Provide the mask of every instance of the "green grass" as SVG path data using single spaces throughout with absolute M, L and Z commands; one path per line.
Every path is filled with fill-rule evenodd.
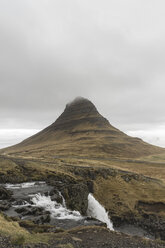
M 20 226 L 18 222 L 14 221 L 12 221 L 8 216 L 7 218 L 2 214 L 0 214 L 0 231 L 1 235 L 9 236 L 11 239 L 12 244 L 19 245 L 21 245 L 25 243 L 40 243 L 38 242 L 47 243 L 52 238 L 52 234 L 50 233 L 30 233 L 24 228 Z

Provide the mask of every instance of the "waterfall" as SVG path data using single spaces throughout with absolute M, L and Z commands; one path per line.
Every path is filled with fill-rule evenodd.
M 50 212 L 52 219 L 68 220 L 72 221 L 73 220 L 74 222 L 78 221 L 85 221 L 86 217 L 82 216 L 80 212 L 68 209 L 66 205 L 65 200 L 60 191 L 59 194 L 60 195 L 62 199 L 62 203 L 59 203 L 54 200 L 52 200 L 50 196 L 47 196 L 43 193 L 50 190 L 50 186 L 46 185 L 46 183 L 41 181 L 39 182 L 27 182 L 19 184 L 9 184 L 1 185 L 8 189 L 12 190 L 17 200 L 21 199 L 22 204 L 16 204 L 11 206 L 15 209 L 22 207 L 40 207 Z M 103 206 L 96 200 L 92 194 L 88 194 L 88 204 L 87 215 L 99 220 L 104 223 L 106 223 L 107 227 L 111 230 L 113 230 L 113 225 L 108 216 L 108 214 L 105 210 Z M 22 202 L 22 198 L 23 199 L 27 198 L 31 197 L 31 202 L 27 202 L 27 201 Z
M 106 223 L 108 229 L 109 228 L 110 230 L 114 230 L 113 228 L 113 224 L 110 219 L 109 220 L 108 214 L 103 206 L 96 200 L 92 194 L 89 194 L 88 197 L 88 205 L 87 214 L 92 217 L 99 220 L 104 223 Z
M 63 197 L 63 203 L 61 204 L 51 200 L 50 196 L 41 195 L 40 193 L 36 194 L 31 200 L 32 201 L 34 206 L 41 207 L 46 210 L 50 212 L 52 217 L 53 218 L 62 219 L 66 219 L 79 220 L 83 218 L 79 212 L 74 210 L 72 211 L 66 208 L 65 201 Z

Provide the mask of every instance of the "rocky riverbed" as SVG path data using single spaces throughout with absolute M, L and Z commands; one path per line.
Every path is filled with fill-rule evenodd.
M 0 210 L 4 212 L 8 216 L 17 218 L 22 221 L 31 220 L 33 223 L 38 225 L 47 224 L 54 226 L 54 230 L 57 230 L 61 228 L 67 230 L 75 227 L 86 226 L 107 226 L 111 229 L 113 229 L 111 221 L 110 221 L 106 212 L 102 206 L 93 198 L 88 199 L 88 203 L 91 207 L 90 212 L 87 208 L 89 216 L 84 215 L 76 210 L 71 210 L 67 208 L 65 200 L 60 191 L 55 186 L 49 185 L 42 181 L 38 182 L 29 182 L 18 184 L 4 184 L 0 186 L 1 197 L 0 204 Z M 118 232 L 134 235 L 141 237 L 145 237 L 151 239 L 155 238 L 145 230 L 139 227 L 132 225 L 128 224 L 124 224 L 114 228 Z M 60 181 L 55 183 L 60 185 Z M 21 225 L 26 226 L 26 225 L 21 222 Z M 69 193 L 73 194 L 74 190 Z
M 89 216 L 83 216 L 79 211 L 67 209 L 66 205 L 65 200 L 60 191 L 49 185 L 44 182 L 26 182 L 28 183 L 14 184 L 5 184 L 1 185 L 0 190 L 1 192 L 0 209 L 2 211 L 8 216 L 12 217 L 16 217 L 21 220 L 30 220 L 34 222 L 34 224 L 49 224 L 54 226 L 57 228 L 69 229 L 77 226 L 96 225 L 102 226 L 106 225 L 100 221 Z

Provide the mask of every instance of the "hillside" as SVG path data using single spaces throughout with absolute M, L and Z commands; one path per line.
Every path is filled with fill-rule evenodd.
M 137 138 L 133 138 L 125 134 L 111 125 L 97 110 L 93 103 L 86 99 L 82 98 L 78 98 L 66 106 L 64 111 L 55 122 L 40 132 L 33 136 L 16 145 L 0 150 L 0 183 L 15 183 L 37 181 L 45 181 L 62 192 L 67 204 L 68 208 L 86 213 L 87 203 L 87 195 L 92 192 L 95 197 L 107 210 L 112 220 L 115 227 L 131 225 L 145 229 L 155 237 L 165 240 L 165 203 L 164 199 L 165 193 L 165 149 L 151 145 Z M 33 239 L 34 237 L 24 232 L 25 240 Z M 45 231 L 46 238 L 50 240 L 50 234 Z M 61 238 L 65 241 L 65 233 L 61 233 Z M 139 247 L 148 247 L 147 244 L 142 245 Z M 116 233 L 112 233 L 112 237 L 115 238 Z M 127 248 L 133 246 L 125 244 Z M 4 233 L 8 233 L 7 227 Z M 37 237 L 42 240 L 42 236 Z M 133 242 L 132 237 L 129 242 Z M 116 244 L 119 242 L 115 239 Z M 93 229 L 89 229 L 89 233 Z M 74 243 L 73 247 L 77 247 Z M 154 247 L 160 247 L 156 245 Z
M 59 157 L 77 157 L 85 159 L 90 158 L 104 159 L 119 158 L 140 158 L 146 156 L 164 153 L 165 149 L 154 146 L 147 143 L 138 138 L 134 138 L 127 135 L 122 132 L 111 125 L 108 120 L 103 117 L 97 110 L 92 102 L 84 98 L 76 98 L 73 102 L 67 104 L 64 111 L 55 122 L 40 132 L 17 145 L 1 150 L 1 153 L 5 153 L 10 155 L 15 154 L 24 157 L 43 158 L 47 158 L 51 159 Z

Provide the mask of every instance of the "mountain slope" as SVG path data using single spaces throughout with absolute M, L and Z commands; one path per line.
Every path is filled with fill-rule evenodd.
M 4 183 L 15 183 L 27 181 L 48 181 L 52 186 L 63 188 L 66 195 L 66 201 L 68 205 L 74 203 L 74 207 L 83 205 L 80 199 L 84 199 L 81 194 L 85 188 L 90 192 L 94 194 L 95 198 L 104 206 L 110 215 L 114 225 L 127 224 L 144 227 L 148 230 L 155 236 L 165 240 L 164 232 L 165 222 L 165 203 L 164 199 L 165 191 L 165 175 L 164 171 L 165 165 L 165 149 L 150 145 L 137 138 L 130 137 L 114 127 L 102 116 L 99 113 L 96 108 L 89 100 L 83 98 L 79 98 L 67 105 L 64 111 L 54 123 L 35 135 L 14 146 L 0 150 L 0 169 L 0 181 Z M 146 160 L 144 162 L 144 156 L 148 156 Z M 154 157 L 154 161 L 150 161 L 151 157 Z
M 97 110 L 92 102 L 84 98 L 76 98 L 72 103 L 67 104 L 64 111 L 54 123 L 35 135 L 14 146 L 1 150 L 7 154 L 18 153 L 23 156 L 42 157 L 55 157 L 76 156 L 84 158 L 92 157 L 93 158 L 139 158 L 139 157 L 163 153 L 165 149 L 148 144 L 140 139 L 131 137 L 125 134 L 111 125 Z

